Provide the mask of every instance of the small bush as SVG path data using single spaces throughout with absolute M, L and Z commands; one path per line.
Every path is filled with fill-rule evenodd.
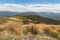
M 56 32 L 51 32 L 52 37 L 57 38 L 58 38 L 58 33 Z

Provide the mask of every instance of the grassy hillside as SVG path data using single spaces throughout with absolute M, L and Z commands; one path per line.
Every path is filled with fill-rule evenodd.
M 0 23 L 3 23 L 1 24 L 0 25 L 0 39 L 3 40 L 21 40 L 19 39 L 23 36 L 24 37 L 28 37 L 28 38 L 32 37 L 33 38 L 38 38 L 36 39 L 41 38 L 45 39 L 43 38 L 50 39 L 56 40 L 54 39 L 60 40 L 60 21 L 59 21 L 52 19 L 47 18 L 35 15 L 31 15 L 27 16 L 13 16 L 6 18 L 0 18 Z
M 46 18 L 41 16 L 33 15 L 30 15 L 26 16 L 18 16 L 8 17 L 12 19 L 13 18 L 18 19 L 20 22 L 22 20 L 23 23 L 26 23 L 24 22 L 29 23 L 33 23 L 38 24 L 42 23 L 55 25 L 60 25 L 60 21 L 52 19 Z M 15 19 L 13 19 L 13 20 L 14 20 Z

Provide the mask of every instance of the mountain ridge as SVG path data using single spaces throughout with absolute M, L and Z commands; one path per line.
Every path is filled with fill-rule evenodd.
M 27 22 L 29 18 L 31 20 L 33 21 L 31 22 L 41 23 L 39 22 L 50 24 L 60 24 L 60 21 L 53 19 L 45 17 L 38 15 L 36 15 L 37 13 L 34 14 L 34 12 L 30 13 L 32 12 L 28 12 L 26 13 L 22 13 L 18 15 L 10 16 L 12 17 L 16 17 L 17 18 L 22 17 L 23 19 L 23 17 L 27 18 Z

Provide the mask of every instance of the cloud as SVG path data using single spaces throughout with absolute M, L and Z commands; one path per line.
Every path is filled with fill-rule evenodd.
M 0 4 L 0 11 L 7 11 L 20 12 L 25 12 L 29 11 L 38 12 L 59 12 L 60 14 L 60 4 Z

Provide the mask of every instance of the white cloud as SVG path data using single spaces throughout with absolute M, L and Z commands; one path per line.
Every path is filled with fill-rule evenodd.
M 31 11 L 38 12 L 59 12 L 60 14 L 60 4 L 24 4 L 26 5 L 20 4 L 0 4 L 0 11 L 8 11 L 21 12 Z

